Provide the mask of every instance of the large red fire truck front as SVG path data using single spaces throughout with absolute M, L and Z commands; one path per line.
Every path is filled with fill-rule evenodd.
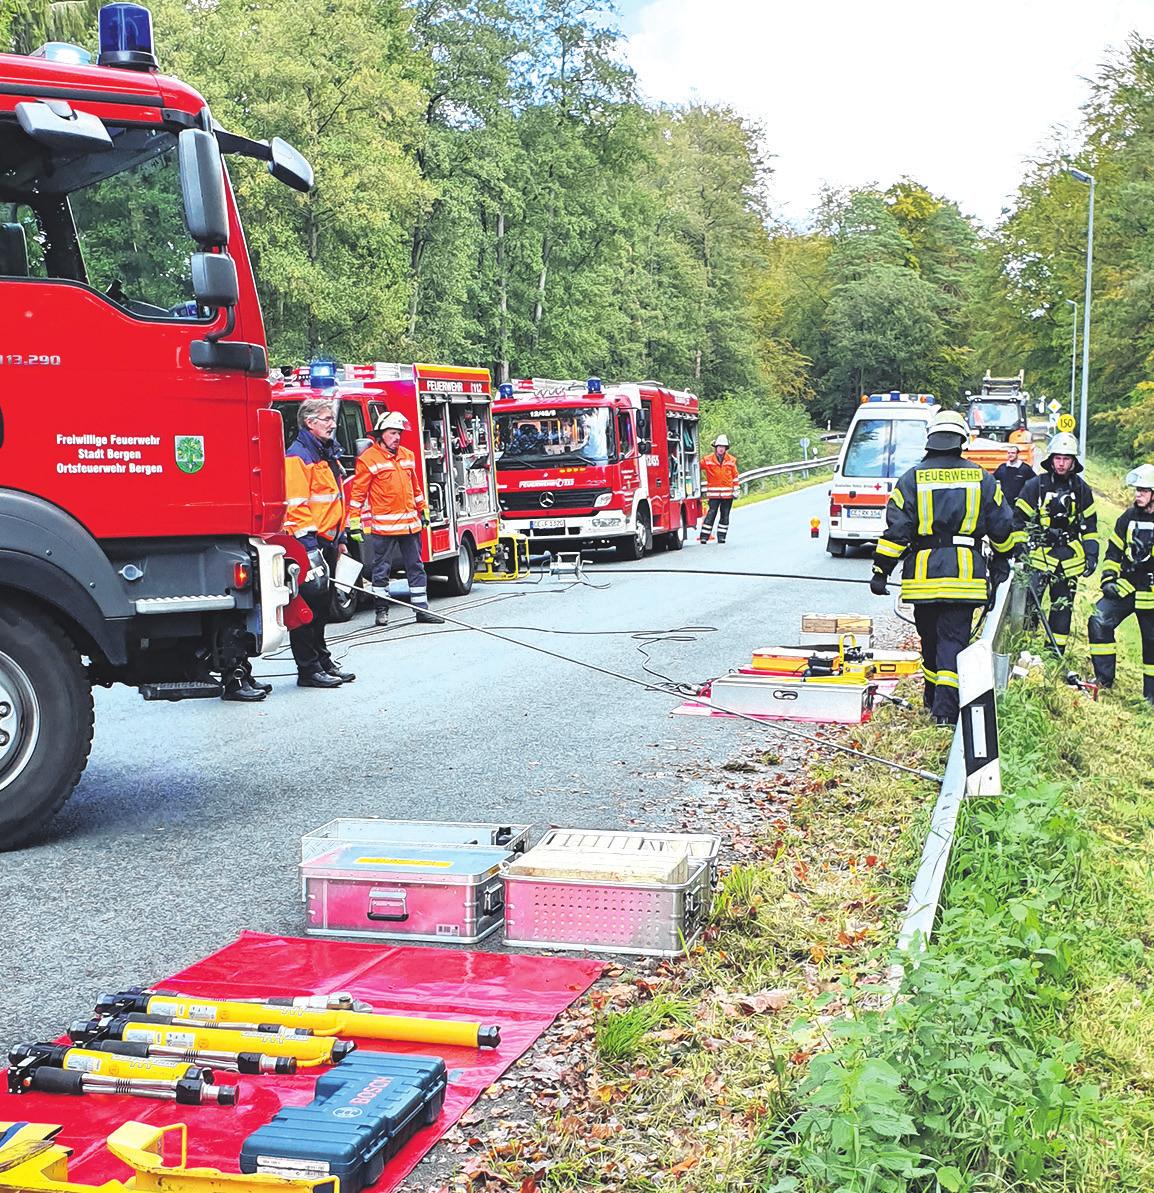
M 267 540 L 280 533 L 285 503 L 281 418 L 271 409 L 263 325 L 255 283 L 221 152 L 264 159 L 276 178 L 303 191 L 312 186 L 310 167 L 286 143 L 252 141 L 216 126 L 202 97 L 181 82 L 157 74 L 148 11 L 133 4 L 115 4 L 100 11 L 100 63 L 90 66 L 84 49 L 57 44 L 32 57 L 0 56 L 0 848 L 16 846 L 34 835 L 73 789 L 87 760 L 93 725 L 92 683 L 137 685 L 147 700 L 220 695 L 220 679 L 284 640 L 284 610 L 290 596 L 283 548 Z
M 503 527 L 522 533 L 541 545 L 576 548 L 614 545 L 621 558 L 640 559 L 657 541 L 679 550 L 701 515 L 698 433 L 699 402 L 695 395 L 650 382 L 603 385 L 597 377 L 586 382 L 531 379 L 502 385 L 494 409 L 498 455 L 497 468 Z

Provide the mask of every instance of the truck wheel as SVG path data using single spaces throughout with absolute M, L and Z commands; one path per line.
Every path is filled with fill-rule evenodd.
M 454 596 L 465 596 L 472 590 L 476 558 L 472 540 L 466 537 L 461 540 L 456 558 L 448 562 L 444 573 L 447 579 L 449 593 Z
M 839 558 L 845 557 L 847 549 L 847 543 L 843 540 L 836 540 L 831 537 L 827 537 L 826 550 L 831 556 Z
M 683 511 L 680 516 L 679 528 L 669 533 L 666 537 L 665 541 L 667 549 L 671 551 L 679 551 L 683 549 L 688 535 L 688 528 Z
M 642 559 L 652 545 L 652 533 L 648 510 L 643 506 L 638 512 L 635 533 L 627 539 L 618 540 L 615 546 L 618 559 L 634 561 Z
M 92 741 L 94 718 L 92 694 L 77 649 L 54 622 L 24 605 L 0 604 L 0 850 L 16 848 L 32 841 L 69 797 L 86 765 Z

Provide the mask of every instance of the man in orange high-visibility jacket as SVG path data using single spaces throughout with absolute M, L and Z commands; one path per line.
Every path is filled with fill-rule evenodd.
M 732 503 L 735 497 L 739 495 L 738 468 L 735 458 L 728 452 L 729 442 L 727 437 L 723 434 L 717 436 L 713 444 L 714 452 L 702 461 L 701 469 L 703 477 L 704 495 L 709 503 L 700 527 L 699 542 L 703 544 L 709 542 L 715 520 L 717 520 L 717 542 L 722 545 L 726 540 Z
M 408 583 L 411 605 L 417 610 L 417 621 L 437 620 L 428 615 L 427 578 L 421 557 L 420 536 L 422 525 L 428 525 L 425 500 L 416 459 L 412 451 L 399 444 L 406 422 L 402 415 L 395 412 L 381 415 L 372 431 L 376 443 L 358 457 L 350 499 L 351 526 L 368 532 L 372 546 L 372 583 L 376 601 L 376 626 L 387 626 L 389 613 L 387 600 L 391 572 L 398 559 L 403 563 Z
M 286 453 L 286 507 L 285 532 L 298 538 L 309 554 L 310 572 L 302 579 L 301 593 L 313 614 L 312 621 L 290 632 L 290 644 L 298 672 L 299 687 L 334 688 L 355 679 L 355 674 L 339 669 L 324 643 L 332 593 L 328 582 L 338 553 L 346 551 L 342 486 L 343 472 L 335 439 L 334 401 L 324 399 L 306 399 L 298 408 L 298 435 Z

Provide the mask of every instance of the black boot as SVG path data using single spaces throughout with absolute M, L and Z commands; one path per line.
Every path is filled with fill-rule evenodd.
M 389 612 L 387 607 L 376 609 L 375 618 L 375 625 L 378 627 L 387 627 L 389 623 Z
M 328 662 L 322 665 L 322 669 L 327 675 L 338 678 L 344 683 L 350 683 L 355 681 L 356 677 L 355 673 L 342 671 L 336 663 L 331 658 Z
M 297 685 L 301 687 L 324 688 L 333 688 L 342 686 L 343 681 L 339 678 L 329 674 L 317 666 L 311 670 L 298 672 Z
M 271 690 L 271 686 L 257 685 L 252 682 L 250 675 L 241 669 L 237 669 L 225 681 L 221 699 L 226 701 L 241 702 L 258 702 L 264 700 Z
M 443 619 L 435 614 L 430 613 L 427 607 L 418 607 L 414 606 L 415 612 L 415 619 L 417 623 L 440 624 L 444 624 Z

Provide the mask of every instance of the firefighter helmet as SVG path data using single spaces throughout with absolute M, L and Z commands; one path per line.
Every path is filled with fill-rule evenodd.
M 727 436 L 723 434 L 719 434 L 714 440 L 712 446 L 716 447 L 720 446 L 728 448 L 730 444 Z
M 374 426 L 376 432 L 391 430 L 404 431 L 407 427 L 407 422 L 404 416 L 398 412 L 385 412 L 379 416 Z
M 938 411 L 928 426 L 927 449 L 937 451 L 957 450 L 964 446 L 969 441 L 969 429 L 964 419 L 956 411 Z
M 1078 458 L 1079 450 L 1078 442 L 1074 435 L 1067 432 L 1060 432 L 1052 436 L 1048 444 L 1046 457 L 1042 462 L 1042 466 L 1047 469 L 1054 456 L 1058 455 L 1069 456 L 1074 460 L 1074 472 L 1082 472 L 1082 465 Z
M 1125 484 L 1130 487 L 1154 489 L 1154 464 L 1146 463 L 1130 471 L 1125 478 Z

